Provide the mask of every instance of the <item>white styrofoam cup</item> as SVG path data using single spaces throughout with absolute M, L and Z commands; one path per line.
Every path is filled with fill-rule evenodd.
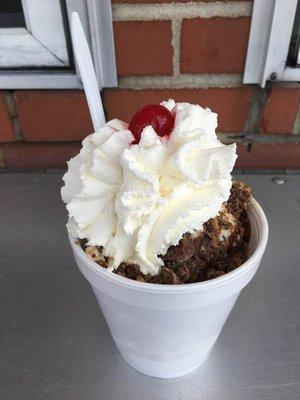
M 137 282 L 114 274 L 101 267 L 89 258 L 70 235 L 70 241 L 78 267 L 90 283 L 106 320 L 116 345 L 124 359 L 134 368 L 145 374 L 162 378 L 171 378 L 183 375 L 195 369 L 203 363 L 215 342 L 241 291 L 252 279 L 258 268 L 267 243 L 268 235 L 268 225 L 264 212 L 258 203 L 253 198 L 248 213 L 251 224 L 250 257 L 247 261 L 235 270 L 220 277 L 208 281 L 190 284 L 174 285 L 162 285 Z

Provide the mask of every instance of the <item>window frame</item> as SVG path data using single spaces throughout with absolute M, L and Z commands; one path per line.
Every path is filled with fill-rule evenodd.
M 67 40 L 64 29 L 63 17 L 60 0 L 45 0 L 41 2 L 38 0 L 21 0 L 23 8 L 26 27 L 12 28 L 4 28 L 0 29 L 0 46 L 2 45 L 4 55 L 0 60 L 0 68 L 5 69 L 22 68 L 57 67 L 63 68 L 70 66 L 70 61 L 68 53 Z M 18 45 L 13 47 L 13 51 L 9 51 L 10 47 L 14 42 Z M 55 24 L 57 29 L 52 29 Z
M 254 0 L 250 34 L 247 53 L 246 63 L 244 72 L 243 83 L 248 84 L 256 83 L 265 88 L 266 80 L 287 81 L 300 81 L 300 68 L 296 68 L 287 66 L 287 59 L 297 6 L 297 0 Z
M 100 90 L 104 87 L 112 87 L 117 85 L 117 79 L 113 33 L 111 7 L 111 0 L 102 1 L 96 0 L 67 0 L 65 1 L 68 20 L 73 10 L 79 13 L 91 52 L 94 63 L 99 86 Z M 83 88 L 76 65 L 72 69 L 67 67 L 73 62 L 69 57 L 63 65 L 53 67 L 33 68 L 27 70 L 17 69 L 8 69 L 0 71 L 0 89 L 70 89 Z M 26 9 L 41 0 L 22 0 L 26 23 L 29 21 L 28 28 L 32 30 L 32 25 L 36 17 L 33 12 Z M 56 51 L 55 46 L 50 47 L 51 43 L 46 46 L 50 52 Z M 46 1 L 53 6 L 53 0 Z M 65 41 L 66 47 L 68 38 L 66 36 Z M 40 38 L 36 38 L 32 35 L 34 39 L 39 40 Z M 106 39 L 101 41 L 102 36 Z M 59 3 L 61 0 L 54 0 Z

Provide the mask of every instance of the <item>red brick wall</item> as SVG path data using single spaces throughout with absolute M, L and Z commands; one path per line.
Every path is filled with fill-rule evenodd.
M 266 90 L 254 85 L 242 85 L 242 79 L 249 35 L 252 1 L 218 2 L 211 0 L 189 2 L 181 0 L 171 4 L 171 0 L 113 0 L 114 32 L 119 83 L 118 88 L 104 90 L 102 94 L 107 118 L 118 117 L 128 121 L 136 109 L 147 103 L 156 103 L 172 97 L 177 101 L 186 101 L 210 107 L 219 114 L 219 133 L 221 138 L 227 142 L 237 141 L 239 157 L 237 168 L 300 168 L 300 112 L 299 108 L 300 88 L 299 84 L 268 83 Z M 0 91 L 0 168 L 55 168 L 65 166 L 65 162 L 78 151 L 82 139 L 93 130 L 84 95 L 81 91 L 71 90 L 35 90 Z

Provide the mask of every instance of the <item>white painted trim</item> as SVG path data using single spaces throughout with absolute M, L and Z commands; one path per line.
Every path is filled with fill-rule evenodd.
M 300 68 L 296 68 L 286 67 L 280 80 L 287 81 L 300 81 Z
M 117 86 L 117 74 L 115 58 L 115 49 L 114 44 L 111 5 L 111 0 L 66 0 L 68 15 L 69 19 L 73 11 L 77 11 L 80 17 L 87 39 L 94 64 L 99 87 L 100 88 Z M 77 65 L 75 70 L 78 72 Z
M 41 73 L 27 74 L 23 73 L 17 74 L 0 74 L 0 89 L 65 89 L 82 89 L 82 84 L 78 79 L 75 73 L 66 74 L 60 73 L 51 73 Z
M 69 61 L 60 3 L 60 0 L 22 0 L 26 25 L 26 28 L 12 28 L 0 29 L 0 67 L 4 68 L 43 67 L 64 67 L 69 65 Z
M 64 63 L 51 52 L 37 40 L 24 28 L 7 28 L 3 29 L 0 29 L 0 65 L 2 68 L 21 67 L 65 67 Z
M 22 0 L 22 4 L 24 12 L 26 26 L 28 30 L 36 40 L 40 42 L 45 48 L 59 59 L 63 64 L 68 65 L 69 61 L 67 48 L 67 44 L 64 30 L 62 13 L 60 0 Z
M 111 1 L 87 0 L 90 30 L 91 34 L 93 58 L 98 82 L 100 89 L 103 87 L 110 87 L 117 86 L 117 76 L 115 54 L 112 17 L 111 5 Z
M 88 43 L 91 50 L 91 38 L 89 26 L 88 15 L 87 5 L 86 0 L 66 0 L 67 16 L 69 21 L 70 21 L 71 15 L 73 11 L 74 11 L 78 12 L 85 34 Z M 76 60 L 74 60 L 75 64 L 75 70 L 78 77 L 80 77 L 80 76 Z
M 245 83 L 260 83 L 262 72 L 264 68 L 268 40 L 269 40 L 272 17 L 275 0 L 263 1 L 259 0 L 255 0 L 253 10 L 250 33 L 248 44 L 247 55 L 243 81 Z
M 117 75 L 115 61 L 115 55 L 111 11 L 111 0 L 97 0 L 91 1 L 87 0 L 66 0 L 68 17 L 73 10 L 78 12 L 83 25 L 92 54 L 100 87 L 111 87 L 117 85 Z M 0 89 L 43 89 L 82 88 L 82 85 L 76 74 L 78 68 L 75 66 L 76 72 L 70 73 L 51 71 L 21 72 L 10 71 L 0 72 Z M 25 12 L 25 19 L 32 30 L 31 21 L 26 9 Z M 34 1 L 42 4 L 41 0 L 21 0 L 28 4 Z M 100 40 L 104 38 L 105 43 Z M 47 2 L 50 0 L 42 0 Z M 51 0 L 54 2 L 59 0 Z M 89 1 L 89 9 L 87 2 Z M 51 26 L 52 31 L 54 26 Z
M 13 28 L 0 28 L 0 35 L 6 35 L 10 34 L 17 35 L 26 32 L 28 32 L 26 28 L 20 27 L 17 27 Z
M 251 26 L 250 36 L 248 46 L 247 56 L 243 82 L 247 84 L 252 83 L 257 83 L 264 87 L 267 80 L 271 79 L 271 75 L 276 76 L 276 80 L 283 80 L 294 75 L 286 72 L 287 69 L 286 64 L 290 41 L 297 4 L 297 0 L 255 0 L 254 5 Z

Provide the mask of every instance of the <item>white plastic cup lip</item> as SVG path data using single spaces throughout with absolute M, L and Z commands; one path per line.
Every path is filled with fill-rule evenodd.
M 94 273 L 107 280 L 111 281 L 116 284 L 138 291 L 157 293 L 173 293 L 184 292 L 203 291 L 227 284 L 231 281 L 235 280 L 248 271 L 254 263 L 255 260 L 259 260 L 262 256 L 267 245 L 269 230 L 267 219 L 263 210 L 257 201 L 252 197 L 250 206 L 253 210 L 260 222 L 261 230 L 258 243 L 253 253 L 243 264 L 232 271 L 221 276 L 207 281 L 185 284 L 157 284 L 135 281 L 106 270 L 88 257 L 82 249 L 75 241 L 76 240 L 69 232 L 69 239 L 74 252 L 85 264 Z

